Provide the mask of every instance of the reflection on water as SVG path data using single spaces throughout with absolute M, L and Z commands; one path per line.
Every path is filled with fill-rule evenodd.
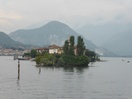
M 14 61 L 12 57 L 6 57 L 0 57 L 0 99 L 131 99 L 132 97 L 132 79 L 131 81 L 132 73 L 132 59 L 130 58 L 104 58 L 104 60 L 109 60 L 105 62 L 102 62 L 90 63 L 89 67 L 57 67 L 37 67 L 35 66 L 35 62 L 27 61 L 20 61 L 20 79 L 17 78 L 18 74 L 18 61 Z
M 85 66 L 79 67 L 68 67 L 70 66 L 64 67 L 51 67 L 53 66 L 49 67 L 44 66 L 46 67 L 40 67 L 36 66 L 36 69 L 37 67 L 39 71 L 39 75 L 41 73 L 41 69 L 50 70 L 56 70 L 54 69 L 63 70 L 65 72 L 75 72 L 76 71 L 78 73 L 82 74 L 84 70 L 88 69 L 90 67 L 87 66 L 83 67 Z
M 88 67 L 65 67 L 63 68 L 64 72 L 72 72 L 77 71 L 79 73 L 83 73 L 84 69 L 88 69 Z

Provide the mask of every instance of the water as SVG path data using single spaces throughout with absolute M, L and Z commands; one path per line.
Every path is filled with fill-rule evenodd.
M 0 99 L 132 99 L 132 58 L 103 58 L 107 62 L 100 62 L 92 63 L 91 62 L 90 67 L 86 68 L 72 68 L 51 68 L 46 67 L 40 68 L 35 66 L 35 63 L 30 61 L 20 61 L 21 66 L 20 79 L 17 78 L 18 74 L 17 72 L 18 62 L 16 59 L 14 62 L 13 57 L 4 56 L 0 56 Z M 131 62 L 126 62 L 129 61 Z

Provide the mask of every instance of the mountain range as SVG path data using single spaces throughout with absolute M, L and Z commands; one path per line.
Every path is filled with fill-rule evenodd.
M 130 30 L 122 31 L 122 32 L 115 35 L 109 39 L 107 41 L 103 46 L 108 49 L 109 49 L 109 51 L 115 52 L 117 54 L 121 56 L 132 56 L 132 48 L 131 44 L 132 40 L 132 29 L 128 29 Z
M 18 30 L 14 32 L 11 33 L 10 36 L 13 40 L 18 41 L 24 44 L 29 44 L 37 46 L 43 46 L 47 45 L 56 44 L 62 46 L 64 44 L 65 40 L 69 39 L 70 36 L 73 35 L 75 36 L 75 41 L 79 35 L 78 33 L 77 33 L 73 30 L 67 25 L 63 23 L 56 21 L 52 21 L 43 26 L 39 28 L 26 30 L 22 29 L 24 30 Z M 93 50 L 98 47 L 92 43 L 92 42 L 88 40 L 83 37 L 84 39 L 84 40 L 86 47 L 92 50 Z
M 95 24 L 97 25 L 93 24 L 88 24 L 81 27 L 75 30 L 77 31 L 77 32 L 84 36 L 88 39 L 92 41 L 92 42 L 98 46 L 103 46 L 110 38 L 115 36 L 119 33 L 123 32 L 124 30 L 124 32 L 131 29 L 132 25 L 132 24 L 116 23 L 106 23 L 104 24 Z
M 104 48 L 108 49 L 110 51 L 115 53 L 120 56 L 132 56 L 132 47 L 130 46 L 132 41 L 132 28 L 131 30 L 132 24 L 130 23 L 126 23 L 128 24 L 122 23 L 104 23 L 106 24 L 101 24 L 93 25 L 89 24 L 81 27 L 82 28 L 77 29 L 78 33 L 79 33 L 84 36 L 88 39 L 92 41 L 95 44 Z
M 3 48 L 21 48 L 26 47 L 26 46 L 19 42 L 17 42 L 11 39 L 8 35 L 3 32 L 0 32 L 0 47 Z
M 72 29 L 67 25 L 63 23 L 56 21 L 52 21 L 38 28 L 32 29 L 27 29 L 29 30 L 24 29 L 18 30 L 14 32 L 10 33 L 10 35 L 9 35 L 13 40 L 18 41 L 22 43 L 28 45 L 26 44 L 30 44 L 36 46 L 40 46 L 40 47 L 49 45 L 54 44 L 61 46 L 63 46 L 63 45 L 65 41 L 65 40 L 69 39 L 69 38 L 72 34 L 75 38 L 75 42 L 77 41 L 77 37 L 80 36 L 80 34 L 79 34 Z M 108 51 L 105 49 L 97 47 L 97 46 L 90 41 L 86 39 L 86 38 L 81 35 L 82 36 L 84 40 L 86 48 L 87 48 L 91 50 L 96 51 L 99 55 L 114 56 L 116 55 L 109 51 Z

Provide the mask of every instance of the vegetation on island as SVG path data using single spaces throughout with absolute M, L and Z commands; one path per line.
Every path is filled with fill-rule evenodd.
M 42 54 L 38 53 L 35 52 L 37 51 L 32 50 L 31 52 L 31 56 L 34 57 L 35 57 L 36 64 L 40 66 L 88 66 L 89 62 L 97 60 L 95 59 L 96 57 L 96 53 L 85 48 L 85 44 L 82 37 L 80 36 L 78 36 L 77 43 L 76 47 L 75 45 L 75 41 L 74 38 L 75 40 L 74 36 L 72 36 L 68 39 L 70 40 L 66 40 L 63 46 L 63 53 L 61 54 L 56 54 L 58 53 L 51 54 L 47 52 L 43 52 Z

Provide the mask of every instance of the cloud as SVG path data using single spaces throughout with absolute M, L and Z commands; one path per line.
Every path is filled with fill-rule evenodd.
M 130 0 L 1 0 L 0 5 L 0 25 L 5 24 L 9 24 L 4 28 L 7 28 L 6 32 L 7 31 L 10 32 L 16 30 L 14 29 L 22 28 L 26 27 L 35 23 L 36 23 L 48 20 L 59 20 L 65 22 L 74 26 L 88 24 L 86 23 L 95 24 L 103 24 L 109 22 L 132 22 L 132 18 L 131 20 L 132 14 L 132 6 L 131 8 L 132 1 Z M 11 28 L 9 31 L 8 29 L 9 26 L 12 27 L 12 31 Z

